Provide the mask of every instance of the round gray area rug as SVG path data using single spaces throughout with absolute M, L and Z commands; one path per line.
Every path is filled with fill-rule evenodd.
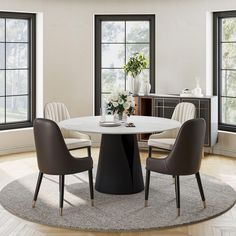
M 172 177 L 160 174 L 152 173 L 151 178 L 149 200 L 149 207 L 144 208 L 144 191 L 140 193 L 131 195 L 113 195 L 103 194 L 95 191 L 95 207 L 90 206 L 88 179 L 87 172 L 76 175 L 66 176 L 64 203 L 64 212 L 62 218 L 59 214 L 59 194 L 58 177 L 46 175 L 43 179 L 35 209 L 31 208 L 32 200 L 37 178 L 37 174 L 28 176 L 14 181 L 4 187 L 0 193 L 0 202 L 2 206 L 13 214 L 25 219 L 35 222 L 52 226 L 77 229 L 97 231 L 121 231 L 157 229 L 182 225 L 201 221 L 212 218 L 228 210 L 234 205 L 236 198 L 236 192 L 228 185 L 214 178 L 202 174 L 202 181 L 206 199 L 207 207 L 205 210 L 203 207 L 195 176 L 180 177 L 181 216 L 176 218 L 176 213 L 175 190 Z

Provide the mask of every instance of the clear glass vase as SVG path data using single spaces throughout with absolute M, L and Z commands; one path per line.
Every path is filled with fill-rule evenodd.
M 121 121 L 122 121 L 123 117 L 123 113 L 118 113 L 118 120 Z
M 126 122 L 127 118 L 127 115 L 124 113 L 115 113 L 114 116 L 114 121 L 117 122 Z

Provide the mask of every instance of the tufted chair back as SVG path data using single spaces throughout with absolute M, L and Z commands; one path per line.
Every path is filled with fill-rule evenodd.
M 69 113 L 65 104 L 58 102 L 51 102 L 46 104 L 44 110 L 44 118 L 52 120 L 58 123 L 63 120 L 70 119 L 70 117 Z
M 183 123 L 188 120 L 196 118 L 196 106 L 195 108 L 194 104 L 186 102 L 182 102 L 178 104 L 175 109 L 172 116 L 172 119 L 176 120 L 182 123 Z

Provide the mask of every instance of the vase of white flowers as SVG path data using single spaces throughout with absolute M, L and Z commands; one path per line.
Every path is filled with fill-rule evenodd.
M 124 114 L 128 115 L 129 117 L 134 111 L 134 106 L 135 108 L 134 100 L 131 94 L 127 91 L 121 91 L 114 93 L 108 98 L 106 106 L 108 112 L 114 115 L 117 115 L 119 120 L 122 120 Z

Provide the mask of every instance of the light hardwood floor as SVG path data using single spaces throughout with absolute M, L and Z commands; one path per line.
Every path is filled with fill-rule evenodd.
M 79 231 L 55 228 L 29 222 L 14 216 L 9 213 L 0 206 L 0 236 L 17 235 L 27 236 L 30 235 L 64 235 L 95 236 L 107 236 L 105 235 L 114 236 L 137 236 L 141 235 L 146 236 L 160 235 L 167 236 L 174 236 L 172 235 L 183 236 L 189 235 L 196 236 L 236 236 L 236 206 L 224 214 L 216 218 L 200 223 L 186 226 L 163 230 L 154 231 L 134 232 L 117 233 L 91 232 Z M 0 189 L 13 180 L 18 178 L 36 172 L 37 168 L 36 156 L 34 152 L 24 153 L 5 156 L 0 157 Z M 201 171 L 203 173 L 209 174 L 221 179 L 230 185 L 236 190 L 236 158 L 231 158 L 222 156 L 210 155 L 206 155 L 202 162 Z M 98 152 L 98 148 L 93 148 L 92 153 L 95 163 L 97 162 Z M 142 163 L 145 163 L 145 159 L 147 155 L 147 151 L 141 151 L 141 157 Z M 78 154 L 83 156 L 83 151 L 74 151 L 73 154 Z M 161 155 L 156 152 L 157 157 Z

